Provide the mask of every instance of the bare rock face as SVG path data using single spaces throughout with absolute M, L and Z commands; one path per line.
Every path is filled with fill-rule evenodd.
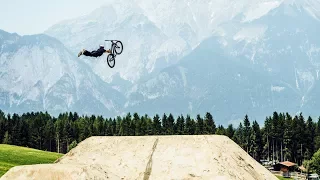
M 234 142 L 225 136 L 211 135 L 197 135 L 195 136 L 158 136 L 106 137 L 91 137 L 82 142 L 75 148 L 58 160 L 53 164 L 22 166 L 15 167 L 9 170 L 1 179 L 69 179 L 75 179 L 79 180 L 86 179 L 139 179 L 143 180 L 152 179 L 223 179 L 268 180 L 277 179 L 275 176 L 251 157 Z

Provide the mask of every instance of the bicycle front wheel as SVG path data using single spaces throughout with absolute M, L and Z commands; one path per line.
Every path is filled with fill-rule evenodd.
M 118 53 L 118 55 L 122 53 L 123 51 L 123 45 L 121 41 L 117 41 L 116 44 L 115 51 L 117 55 Z

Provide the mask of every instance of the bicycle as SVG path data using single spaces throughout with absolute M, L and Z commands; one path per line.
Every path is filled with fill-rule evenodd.
M 112 45 L 111 43 L 111 52 L 107 57 L 107 62 L 110 68 L 113 68 L 115 65 L 115 60 L 116 56 L 121 54 L 123 51 L 123 45 L 121 41 L 119 40 L 104 40 L 107 41 L 111 41 Z M 114 62 L 112 66 L 111 62 Z M 119 49 L 121 50 L 118 50 Z

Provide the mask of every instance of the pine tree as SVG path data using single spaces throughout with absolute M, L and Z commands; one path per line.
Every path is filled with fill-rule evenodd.
M 248 116 L 246 115 L 244 119 L 244 132 L 245 144 L 245 148 L 247 152 L 248 153 L 249 153 L 250 143 L 250 135 L 251 131 L 250 122 Z
M 263 139 L 265 143 L 265 146 L 263 148 L 264 155 L 266 159 L 270 160 L 271 143 L 271 134 L 272 128 L 271 117 L 266 117 L 266 119 L 264 123 L 263 134 Z
M 219 125 L 217 131 L 216 129 L 216 134 L 219 135 L 225 135 L 226 134 L 225 129 L 222 125 Z
M 77 112 L 74 112 L 73 115 L 72 121 L 74 122 L 78 120 L 79 118 L 79 116 Z
M 294 116 L 294 118 L 292 120 L 292 126 L 291 124 L 292 130 L 292 145 L 291 143 L 292 148 L 291 150 L 292 160 L 293 162 L 297 162 L 298 160 L 298 149 L 300 149 L 299 146 L 299 137 L 300 135 L 298 131 L 298 116 Z
M 27 146 L 29 141 L 29 125 L 26 120 L 22 119 L 21 122 L 20 130 L 19 130 L 21 133 L 21 146 Z
M 320 136 L 320 118 L 319 116 L 318 121 L 316 127 L 316 135 L 319 136 Z M 0 115 L 0 117 L 1 117 L 1 116 Z
M 244 128 L 241 122 L 240 123 L 234 134 L 234 138 L 233 138 L 236 143 L 243 149 L 245 149 L 245 139 L 244 132 Z
M 78 120 L 72 120 L 71 123 L 72 134 L 71 132 L 72 136 L 72 140 L 78 140 L 79 138 L 79 134 L 80 130 L 79 129 L 79 125 Z
M 149 117 L 146 115 L 144 116 L 142 116 L 140 120 L 140 135 L 144 136 L 147 135 L 147 127 L 148 129 L 147 125 L 147 121 Z
M 63 143 L 64 141 L 63 145 L 64 144 L 63 148 L 63 152 L 66 153 L 69 148 L 69 146 L 72 141 L 71 142 L 72 136 L 71 132 L 72 134 L 71 122 L 69 120 L 65 120 L 63 130 Z
M 142 134 L 141 119 L 144 117 L 139 118 L 141 117 L 136 113 L 133 114 L 133 119 L 131 124 L 130 127 L 130 135 L 134 136 L 137 135 L 135 136 L 140 136 Z
M 156 114 L 153 119 L 153 134 L 156 135 L 160 135 L 161 133 L 161 127 L 162 129 L 161 125 L 160 118 L 158 114 Z
M 178 130 L 181 123 L 181 119 L 180 116 L 178 116 L 174 127 L 174 133 L 175 135 L 179 135 L 180 131 L 179 133 L 179 130 Z
M 175 128 L 175 134 L 181 135 L 184 134 L 185 122 L 183 115 L 179 116 L 178 115 L 177 122 Z
M 196 128 L 196 132 L 194 132 L 198 135 L 200 135 L 204 133 L 204 124 L 203 120 L 199 114 L 197 116 Z
M 12 127 L 13 129 L 12 125 L 13 126 L 10 112 L 8 115 L 7 113 L 7 118 L 5 126 L 7 137 L 4 138 L 9 140 L 7 142 L 7 144 L 13 144 L 12 137 Z
M 181 125 L 178 127 L 180 127 L 179 130 L 182 136 L 183 135 L 186 133 L 184 132 L 185 126 L 185 119 L 183 115 L 181 115 Z
M 279 146 L 279 151 L 280 161 L 283 161 L 284 157 L 283 152 L 284 136 L 285 122 L 285 115 L 282 113 L 280 113 L 279 118 L 279 124 L 277 128 L 278 133 L 279 137 L 279 142 L 278 140 Z
M 104 133 L 105 136 L 113 136 L 113 134 L 114 134 L 112 125 L 113 123 L 112 119 L 110 118 L 109 120 L 105 120 L 104 125 L 105 130 Z
M 38 149 L 43 150 L 44 135 L 45 121 L 45 115 L 42 113 L 38 113 L 38 114 L 35 118 L 31 127 L 32 127 L 33 131 L 31 132 L 32 136 L 33 145 Z
M 191 118 L 188 114 L 186 118 L 185 129 L 184 130 L 185 134 L 189 135 L 193 135 L 192 130 L 192 125 Z
M 175 120 L 172 114 L 170 113 L 167 120 L 168 124 L 167 134 L 170 135 L 174 135 L 174 129 L 175 123 L 174 122 Z
M 165 135 L 167 134 L 168 128 L 167 116 L 164 112 L 162 119 L 162 134 Z
M 55 137 L 55 133 L 54 124 L 52 119 L 51 119 L 47 121 L 46 124 L 44 132 L 45 142 L 46 149 L 49 149 L 47 150 L 52 151 L 52 145 Z
M 262 136 L 259 124 L 258 125 L 257 121 L 253 121 L 252 128 L 251 138 L 251 142 L 250 151 L 254 159 L 256 159 L 258 161 L 260 160 L 262 152 L 263 147 L 262 143 Z
M 116 121 L 115 124 L 116 122 L 116 127 L 114 132 L 116 133 L 114 135 L 118 136 L 122 136 L 121 135 L 122 132 L 120 132 L 122 125 L 123 122 L 121 121 L 123 121 L 121 117 L 119 116 L 118 115 L 115 121 Z M 114 125 L 114 122 L 113 123 Z
M 284 136 L 283 147 L 284 145 L 283 153 L 284 155 L 283 160 L 286 161 L 293 161 L 292 156 L 292 141 L 293 135 L 292 122 L 292 118 L 287 112 L 285 120 Z
M 191 120 L 191 124 L 190 128 L 191 126 L 190 131 L 191 135 L 195 135 L 196 133 L 197 124 L 195 120 L 192 118 Z
M 20 123 L 20 116 L 19 118 L 18 114 L 14 113 L 11 120 L 12 122 L 12 128 L 11 133 L 12 143 L 13 145 L 17 145 L 20 146 L 21 144 L 20 140 L 21 136 L 21 132 L 19 131 L 20 129 L 21 124 Z
M 215 134 L 216 128 L 216 126 L 213 119 L 212 115 L 208 112 L 207 112 L 204 119 L 204 134 Z
M 63 143 L 63 124 L 61 119 L 58 119 L 55 123 L 55 129 L 56 143 L 57 147 L 56 148 L 58 153 L 61 153 L 62 151 L 62 146 L 61 146 Z M 84 136 L 81 140 L 81 141 L 85 139 L 85 138 Z M 87 128 L 83 128 L 84 130 Z M 85 126 L 84 124 L 83 126 Z
M 102 116 L 98 116 L 96 120 L 97 122 L 97 126 L 95 127 L 97 132 L 98 137 L 99 136 L 103 136 L 104 132 L 104 118 Z
M 233 137 L 234 137 L 235 129 L 234 129 L 232 124 L 229 124 L 227 129 L 226 130 L 226 137 L 227 135 L 230 139 L 234 140 Z
M 316 126 L 313 122 L 311 117 L 309 115 L 306 126 L 306 132 L 305 130 L 306 136 L 306 145 L 308 153 L 306 153 L 306 159 L 311 159 L 312 156 L 315 152 L 315 146 L 314 142 L 316 135 Z
M 305 129 L 306 131 L 306 124 L 303 116 L 301 112 L 298 119 L 298 125 L 297 134 L 298 142 L 300 147 L 298 148 L 298 152 L 299 154 L 297 163 L 300 164 L 302 164 L 303 160 L 305 160 L 306 145 L 305 141 L 306 137 Z
M 146 133 L 145 131 L 146 135 L 153 135 L 153 123 L 151 118 L 150 117 L 146 117 Z
M 78 141 L 80 142 L 87 138 L 88 136 L 89 138 L 89 131 L 88 124 L 89 126 L 88 122 L 88 118 L 84 117 L 81 117 L 79 120 L 79 139 Z M 61 122 L 60 118 L 57 122 L 56 128 L 60 129 L 61 127 Z M 58 131 L 58 133 L 56 129 L 57 136 L 56 136 L 57 138 L 62 136 L 62 134 L 59 129 Z M 61 141 L 60 139 L 59 141 Z
M 95 136 L 98 136 L 99 134 L 99 124 L 98 119 L 95 118 L 93 121 L 94 121 L 93 124 L 92 132 L 93 134 L 91 135 Z
M 6 123 L 5 116 L 4 112 L 0 110 L 0 142 L 4 142 L 3 141 L 6 130 L 5 125 Z
M 318 121 L 316 127 L 316 136 L 314 142 L 315 146 L 315 150 L 316 150 L 320 149 L 320 118 L 319 116 Z
M 135 126 L 133 122 L 132 124 L 132 119 L 130 118 L 132 118 L 130 113 L 129 113 L 122 119 L 124 120 L 119 119 L 120 123 L 120 127 L 119 132 L 120 136 L 128 136 L 132 134 L 133 133 L 131 129 L 135 129 Z

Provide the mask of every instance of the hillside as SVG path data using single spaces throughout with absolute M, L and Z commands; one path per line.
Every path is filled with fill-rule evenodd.
M 57 159 L 63 155 L 61 154 L 50 152 L 42 151 L 34 149 L 16 146 L 1 144 L 0 145 L 0 177 L 6 173 L 9 169 L 15 166 L 24 165 L 40 164 L 47 163 L 51 163 L 55 161 Z
M 61 158 L 54 164 L 15 167 L 3 176 L 3 180 L 27 177 L 34 179 L 51 179 L 52 177 L 64 179 L 116 179 L 216 179 L 225 179 L 268 180 L 277 179 L 274 175 L 251 157 L 234 142 L 225 136 L 209 135 L 203 135 L 199 136 L 144 136 L 130 137 L 126 136 L 118 137 L 91 137 L 83 141 L 75 148 Z

